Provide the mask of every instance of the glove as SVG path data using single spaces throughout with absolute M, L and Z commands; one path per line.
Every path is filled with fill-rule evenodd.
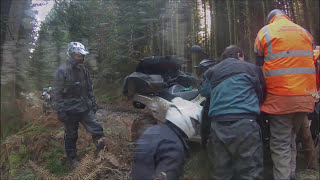
M 92 106 L 92 110 L 95 114 L 96 113 L 98 109 L 98 105 L 95 103 L 94 102 Z
M 65 112 L 58 112 L 57 116 L 58 114 L 58 119 L 62 122 L 66 122 L 68 119 L 67 113 Z
M 207 148 L 207 142 L 209 137 L 211 124 L 211 121 L 208 114 L 209 111 L 210 101 L 207 99 L 203 108 L 202 115 L 202 123 L 200 125 L 201 144 L 202 148 L 205 149 Z

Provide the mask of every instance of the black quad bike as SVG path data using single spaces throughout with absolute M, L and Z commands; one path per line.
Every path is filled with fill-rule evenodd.
M 146 107 L 152 112 L 153 118 L 151 119 L 138 119 L 133 122 L 131 131 L 132 133 L 132 141 L 136 140 L 143 131 L 152 124 L 159 124 L 165 122 L 165 118 L 167 110 L 172 99 L 176 97 L 180 97 L 188 101 L 202 105 L 205 105 L 205 98 L 200 95 L 197 88 L 198 82 L 197 78 L 193 75 L 179 70 L 185 62 L 182 58 L 175 56 L 153 56 L 141 59 L 136 68 L 136 71 L 126 77 L 123 86 L 123 94 L 133 99 L 133 106 L 139 109 L 143 109 Z M 214 60 L 205 59 L 195 68 L 202 69 L 206 69 L 218 62 Z M 192 47 L 192 52 L 203 52 L 199 45 Z M 200 140 L 200 126 L 197 131 L 197 135 L 191 138 L 194 140 Z
M 176 97 L 180 97 L 191 102 L 200 104 L 203 108 L 203 113 L 200 127 L 198 128 L 196 136 L 191 139 L 205 144 L 210 130 L 210 123 L 207 115 L 210 102 L 200 95 L 198 89 L 195 88 L 199 82 L 195 76 L 191 74 L 183 72 L 179 70 L 185 62 L 183 59 L 176 56 L 152 56 L 141 59 L 136 68 L 136 71 L 126 77 L 123 86 L 123 94 L 133 99 L 133 106 L 139 109 L 143 109 L 146 107 L 151 110 L 154 119 L 138 119 L 133 122 L 131 131 L 132 133 L 132 141 L 136 140 L 143 131 L 148 127 L 153 124 L 163 123 L 165 120 L 165 116 L 171 100 Z M 200 74 L 204 73 L 208 68 L 212 67 L 218 63 L 218 61 L 210 59 L 200 46 L 196 45 L 191 47 L 191 52 L 206 57 L 195 67 Z M 319 143 L 319 105 L 317 105 L 315 111 L 308 115 L 310 122 L 310 129 L 316 147 Z M 268 147 L 270 135 L 269 127 L 269 123 L 265 116 L 261 116 L 257 121 L 261 128 L 265 147 Z

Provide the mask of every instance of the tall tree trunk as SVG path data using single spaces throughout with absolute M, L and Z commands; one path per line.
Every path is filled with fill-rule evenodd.
M 180 53 L 180 46 L 182 46 L 182 44 L 179 44 L 179 40 L 182 32 L 179 32 L 180 27 L 179 20 L 179 14 L 178 7 L 177 3 L 179 2 L 176 2 L 176 7 L 175 5 L 176 10 L 175 21 L 175 38 L 176 36 L 175 40 L 176 44 L 175 42 L 176 49 L 175 47 L 176 51 L 174 54 L 178 55 L 179 57 Z
M 266 7 L 265 0 L 261 0 L 262 6 L 263 19 L 265 22 L 266 16 L 266 10 L 267 12 Z
M 227 0 L 227 11 L 228 17 L 229 33 L 229 44 L 230 44 L 234 43 L 232 35 L 233 35 L 232 26 L 232 16 L 231 11 L 232 13 L 231 8 L 231 3 L 230 1 L 232 0 Z
M 303 17 L 302 21 L 304 22 L 302 26 L 307 29 L 309 28 L 309 22 L 308 11 L 307 13 L 308 9 L 307 2 L 308 1 L 304 0 L 302 2 L 303 16 Z
M 198 7 L 198 3 L 196 0 L 191 7 L 192 7 L 192 16 L 191 20 L 192 26 L 192 45 L 194 45 L 198 43 L 197 36 L 198 33 L 197 28 L 198 24 L 196 22 L 198 17 L 197 15 L 199 10 Z M 194 74 L 196 73 L 194 68 L 193 67 L 197 65 L 197 55 L 194 53 L 192 53 L 192 58 L 191 67 L 188 67 L 189 72 L 192 72 Z
M 236 0 L 233 0 L 233 5 L 232 3 L 233 7 L 233 36 L 234 44 L 237 44 L 238 43 L 237 36 L 237 22 L 236 7 Z
M 310 6 L 311 6 L 310 4 L 310 0 L 306 0 L 304 1 L 306 9 L 305 13 L 307 14 L 307 19 L 308 19 L 307 23 L 308 22 L 306 27 L 308 27 L 311 34 L 314 34 L 312 27 L 312 22 L 311 24 L 312 20 L 312 14 L 311 10 L 312 10 Z
M 288 3 L 288 5 L 290 13 L 292 20 L 296 23 L 297 22 L 294 10 L 293 1 L 294 0 L 289 0 Z
M 302 25 L 301 22 L 301 16 L 299 4 L 300 2 L 298 0 L 294 0 L 293 3 L 293 8 L 296 21 L 297 24 Z
M 1 71 L 1 134 L 4 135 L 4 131 L 8 126 L 13 125 L 16 127 L 20 124 L 18 116 L 18 108 L 16 102 L 16 82 L 17 60 L 15 55 L 18 50 L 16 45 L 19 38 L 19 33 L 20 27 L 24 13 L 24 9 L 26 0 L 12 0 L 11 5 L 9 12 L 9 16 L 7 26 L 8 24 L 8 28 L 5 35 L 5 40 L 2 49 L 1 60 L 2 58 Z
M 204 42 L 204 46 L 206 51 L 208 51 L 208 39 L 207 24 L 207 13 L 206 9 L 207 11 L 206 7 L 207 9 L 206 5 L 206 1 L 203 1 L 204 18 L 205 25 L 204 32 L 205 37 L 203 38 L 205 39 Z
M 215 27 L 214 20 L 214 15 L 213 4 L 212 0 L 209 1 L 210 10 L 210 14 L 211 20 L 210 18 L 211 23 L 210 34 L 210 48 L 209 53 L 210 57 L 213 57 L 214 55 L 215 50 L 214 43 L 215 43 L 214 38 L 214 25 Z
M 247 59 L 253 60 L 253 39 L 251 39 L 251 30 L 250 26 L 251 22 L 250 17 L 249 4 L 249 0 L 246 0 L 245 3 L 245 14 L 246 18 L 247 32 L 247 36 L 249 44 L 249 54 L 246 56 L 250 57 Z
M 174 9 L 173 8 L 172 13 L 173 13 L 170 19 L 170 23 L 171 21 L 170 25 L 171 39 L 170 38 L 171 46 L 171 54 L 174 54 L 175 51 L 174 46 L 175 48 L 174 39 L 174 26 L 173 17 L 175 13 Z M 175 6 L 175 2 L 171 2 L 171 6 L 169 7 L 173 7 Z M 170 1 L 169 2 L 170 4 Z
M 213 28 L 214 26 L 214 43 L 215 53 L 215 57 L 218 57 L 218 43 L 217 39 L 218 41 L 217 25 L 217 1 L 213 0 L 211 1 L 213 1 L 212 5 L 214 6 L 212 8 L 214 12 L 213 14 L 215 15 L 213 15 L 214 19 L 213 22 L 214 20 Z

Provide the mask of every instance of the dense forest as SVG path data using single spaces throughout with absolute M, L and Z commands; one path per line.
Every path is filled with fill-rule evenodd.
M 80 1 L 66 0 L 55 0 L 53 7 L 40 26 L 35 17 L 34 7 L 46 5 L 48 0 L 39 1 L 23 0 L 6 0 L 1 2 L 1 105 L 2 135 L 8 120 L 12 122 L 19 121 L 17 105 L 15 101 L 22 92 L 28 92 L 41 89 L 48 86 L 52 83 L 52 74 L 59 65 L 65 61 L 67 43 L 71 41 L 79 41 L 89 48 L 90 54 L 86 59 L 95 83 L 95 90 L 97 94 L 106 98 L 119 96 L 121 84 L 124 77 L 135 69 L 135 64 L 143 57 L 155 55 L 176 55 L 184 58 L 186 62 L 183 71 L 193 72 L 193 68 L 200 60 L 191 56 L 190 47 L 195 44 L 201 45 L 212 57 L 219 60 L 223 49 L 232 43 L 243 47 L 247 61 L 253 62 L 253 42 L 258 31 L 264 24 L 267 15 L 272 9 L 277 8 L 284 10 L 292 21 L 302 26 L 310 32 L 314 38 L 315 44 L 319 44 L 319 0 L 313 0 L 213 0 L 155 0 L 151 1 L 141 0 L 101 0 L 97 1 L 91 0 Z

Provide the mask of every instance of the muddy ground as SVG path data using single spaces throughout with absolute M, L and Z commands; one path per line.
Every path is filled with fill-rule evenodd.
M 132 124 L 134 120 L 151 120 L 153 115 L 147 110 L 142 110 L 134 109 L 129 101 L 122 100 L 113 103 L 103 104 L 97 113 L 97 117 L 103 125 L 107 144 L 107 148 L 99 152 L 96 151 L 90 136 L 81 126 L 79 130 L 79 136 L 77 144 L 78 152 L 80 163 L 76 169 L 72 169 L 68 163 L 65 155 L 63 151 L 63 124 L 58 121 L 54 113 L 44 114 L 40 106 L 36 104 L 29 104 L 29 110 L 25 112 L 25 116 L 32 116 L 29 114 L 37 114 L 29 124 L 19 132 L 7 138 L 1 142 L 1 179 L 102 179 L 130 179 L 130 172 L 132 157 L 134 150 L 134 144 L 131 139 L 131 135 Z M 206 153 L 201 149 L 199 144 L 195 143 L 189 143 L 191 152 L 190 158 L 186 164 L 183 179 L 207 179 L 210 166 L 207 161 Z M 301 153 L 298 156 L 298 162 L 297 179 L 319 179 L 319 166 L 317 170 L 306 170 L 306 163 Z M 267 159 L 265 173 L 265 179 L 272 179 L 272 165 L 271 161 Z

